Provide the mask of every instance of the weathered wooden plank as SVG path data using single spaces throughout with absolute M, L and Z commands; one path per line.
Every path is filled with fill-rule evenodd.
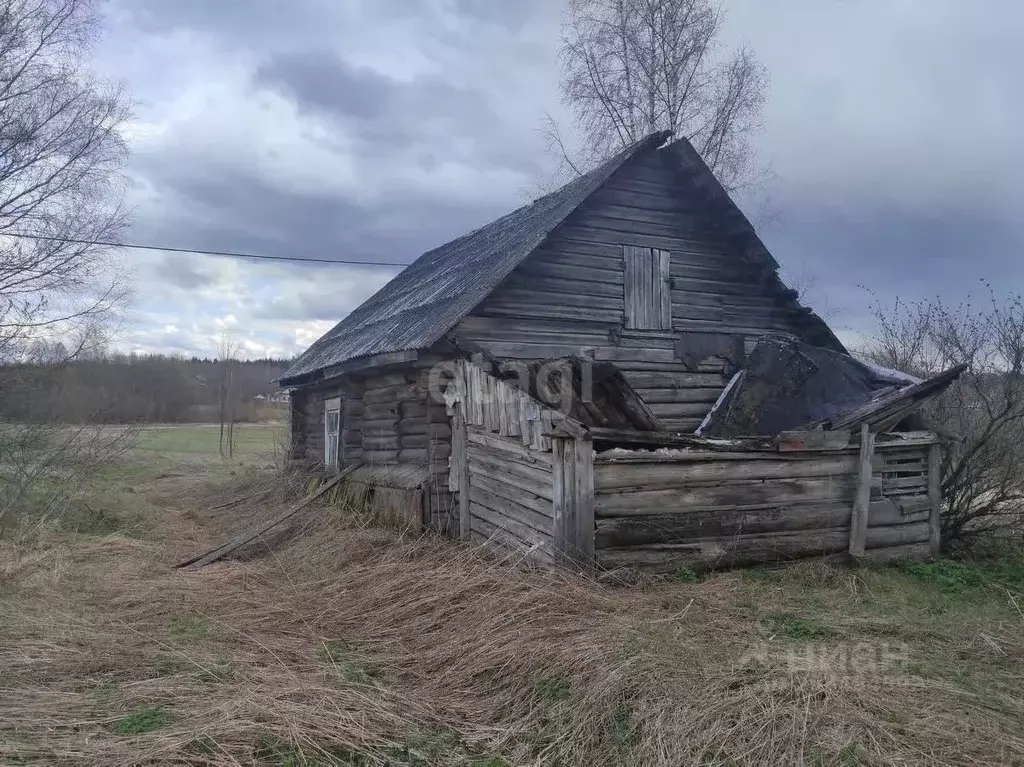
M 726 460 L 703 463 L 690 462 L 650 463 L 614 463 L 595 464 L 595 486 L 599 493 L 604 490 L 633 488 L 647 490 L 686 487 L 695 482 L 719 482 L 737 479 L 764 479 L 806 477 L 822 477 L 852 475 L 857 469 L 857 460 L 850 455 L 802 461 L 772 460 L 731 461 Z
M 659 250 L 654 253 L 658 269 L 655 276 L 656 286 L 654 300 L 661 305 L 657 307 L 659 317 L 658 328 L 672 330 L 672 312 L 670 280 L 670 266 L 671 260 L 669 251 Z
M 544 547 L 550 547 L 552 542 L 550 534 L 538 531 L 531 527 L 499 511 L 480 503 L 479 498 L 488 496 L 472 488 L 470 492 L 471 498 L 470 510 L 471 516 L 471 527 L 478 527 L 477 522 L 482 520 L 495 528 L 503 530 L 510 534 L 526 548 L 531 546 Z
M 702 418 L 709 412 L 714 401 L 706 401 L 704 402 L 682 402 L 660 403 L 650 403 L 651 410 L 660 418 Z
M 593 560 L 595 548 L 595 496 L 593 462 L 594 450 L 590 439 L 574 439 L 575 509 L 576 523 L 575 542 L 580 562 L 590 564 Z
M 495 526 L 484 520 L 473 516 L 473 529 L 471 533 L 472 540 L 494 550 L 499 553 L 515 559 L 523 557 L 526 561 L 549 567 L 554 566 L 554 558 L 548 547 L 538 546 L 539 547 L 528 546 L 517 538 L 511 533 Z
M 501 478 L 487 475 L 482 473 L 477 473 L 472 476 L 473 486 L 478 487 L 490 493 L 519 504 L 539 514 L 548 518 L 547 528 L 551 529 L 551 522 L 553 518 L 552 501 L 550 492 L 543 495 L 533 491 L 528 491 L 514 485 L 508 484 Z
M 551 482 L 551 471 L 507 460 L 498 460 L 488 456 L 483 456 L 470 448 L 469 454 L 469 465 L 471 476 L 471 484 L 475 476 L 490 477 L 529 493 L 549 499 L 552 495 Z
M 746 534 L 765 534 L 829 528 L 847 528 L 850 518 L 850 507 L 844 504 L 824 502 L 769 506 L 754 508 L 728 508 L 706 511 L 690 511 L 639 516 L 600 517 L 596 523 L 596 547 L 623 547 L 653 544 L 672 544 L 710 538 L 724 538 Z
M 861 429 L 857 484 L 850 525 L 849 553 L 854 557 L 858 557 L 862 555 L 865 549 L 866 536 L 868 525 L 868 515 L 871 490 L 872 464 L 875 438 L 868 425 L 864 424 Z
M 471 427 L 468 432 L 468 439 L 471 444 L 482 446 L 496 453 L 496 457 L 503 459 L 509 455 L 528 464 L 534 463 L 549 467 L 553 461 L 550 453 L 534 450 L 509 437 L 505 438 L 475 430 Z
M 698 403 L 703 405 L 714 404 L 722 392 L 720 387 L 708 388 L 683 388 L 637 389 L 637 392 L 648 405 L 667 404 L 681 404 L 686 403 L 691 404 Z
M 791 560 L 808 557 L 834 554 L 849 549 L 849 527 L 840 528 L 807 530 L 778 533 L 734 536 L 726 538 L 710 538 L 675 544 L 657 544 L 633 547 L 599 548 L 597 554 L 599 564 L 607 568 L 634 566 L 662 570 L 670 570 L 683 565 L 700 568 L 721 567 Z M 904 525 L 868 528 L 866 548 L 879 548 L 917 543 L 928 539 L 928 523 L 914 523 Z
M 552 548 L 557 562 L 567 564 L 575 560 L 576 536 L 575 473 L 574 440 L 559 438 L 553 440 L 552 449 L 553 456 L 552 477 L 553 527 Z
M 851 476 L 792 479 L 736 480 L 713 484 L 633 492 L 599 491 L 596 496 L 595 510 L 597 517 L 630 516 L 671 513 L 685 513 L 742 507 L 764 507 L 775 505 L 818 503 L 841 505 L 849 511 L 853 501 L 856 480 Z
M 868 548 L 862 557 L 862 561 L 878 564 L 885 564 L 899 562 L 925 561 L 931 558 L 931 551 L 928 543 L 913 543 L 900 545 Z
M 496 515 L 500 515 L 511 523 L 506 527 L 517 532 L 518 536 L 524 540 L 533 540 L 518 532 L 523 528 L 530 528 L 538 538 L 546 543 L 553 539 L 553 519 L 537 512 L 505 497 L 488 491 L 473 481 L 470 490 L 470 497 L 474 505 L 479 505 L 491 510 Z M 493 524 L 498 524 L 497 517 L 487 516 Z

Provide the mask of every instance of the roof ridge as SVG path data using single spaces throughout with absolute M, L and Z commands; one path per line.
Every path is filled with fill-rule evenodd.
M 357 357 L 389 352 L 428 348 L 435 343 L 482 300 L 558 226 L 627 161 L 642 151 L 657 149 L 671 136 L 671 131 L 656 131 L 631 144 L 603 163 L 559 188 L 482 226 L 423 253 L 396 276 L 312 344 L 279 379 L 282 383 L 301 379 Z M 402 315 L 401 327 L 393 320 Z

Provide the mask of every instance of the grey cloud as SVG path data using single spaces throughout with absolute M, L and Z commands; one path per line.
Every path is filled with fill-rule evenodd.
M 188 256 L 184 254 L 166 254 L 155 267 L 155 274 L 164 281 L 187 290 L 191 290 L 200 287 L 209 283 L 210 277 Z

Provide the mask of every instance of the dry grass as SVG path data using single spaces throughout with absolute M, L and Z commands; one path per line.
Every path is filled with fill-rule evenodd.
M 0 549 L 0 759 L 56 764 L 452 764 L 675 765 L 1024 763 L 1022 673 L 1024 619 L 1015 587 L 985 586 L 955 594 L 896 571 L 848 571 L 811 564 L 785 571 L 717 575 L 699 583 L 648 581 L 623 585 L 527 568 L 457 542 L 364 526 L 351 511 L 336 508 L 299 515 L 296 528 L 257 558 L 220 563 L 198 571 L 175 571 L 169 565 L 280 508 L 304 483 L 254 471 L 207 481 L 185 472 L 163 471 L 160 478 L 133 479 L 135 492 L 110 491 L 142 521 L 144 533 L 97 535 L 54 533 L 43 545 Z M 204 514 L 203 510 L 255 491 L 251 500 Z

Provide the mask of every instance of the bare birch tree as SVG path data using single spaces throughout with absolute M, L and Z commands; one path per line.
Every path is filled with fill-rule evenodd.
M 67 363 L 101 340 L 127 295 L 126 283 L 110 269 L 110 252 L 99 242 L 116 240 L 125 224 L 120 173 L 127 151 L 120 132 L 129 115 L 128 102 L 120 88 L 97 79 L 87 67 L 89 50 L 99 34 L 98 0 L 0 0 L 0 365 L 19 361 L 41 343 L 61 351 L 62 359 L 50 363 Z M 0 426 L 0 469 L 21 475 L 0 477 L 9 493 L 0 493 L 0 507 L 9 508 L 23 501 L 34 478 L 46 475 L 52 484 L 53 472 L 75 463 L 62 459 L 73 453 L 79 463 L 86 453 L 67 427 L 47 427 L 35 418 Z M 96 431 L 78 433 L 94 443 Z M 8 377 L 7 389 L 18 383 Z
M 572 152 L 556 123 L 549 117 L 545 132 L 564 169 L 579 174 L 655 130 L 672 130 L 675 137 L 687 137 L 725 187 L 732 191 L 758 179 L 750 144 L 751 134 L 758 128 L 768 86 L 766 70 L 747 47 L 725 52 L 721 40 L 723 12 L 707 0 L 569 0 L 561 47 L 562 78 L 560 91 L 582 134 L 583 149 Z

